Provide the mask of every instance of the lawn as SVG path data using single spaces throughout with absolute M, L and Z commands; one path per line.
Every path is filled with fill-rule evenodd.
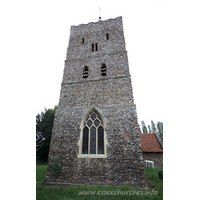
M 102 186 L 98 185 L 94 186 L 86 186 L 88 185 L 76 186 L 61 187 L 53 186 L 44 186 L 42 181 L 45 181 L 47 166 L 46 164 L 36 164 L 36 200 L 93 200 L 97 200 L 101 199 L 110 200 L 117 199 L 121 200 L 123 199 L 130 200 L 128 199 L 141 200 L 163 200 L 163 181 L 159 179 L 158 175 L 158 171 L 162 171 L 164 168 L 145 168 L 146 177 L 148 184 L 149 189 L 138 189 L 134 187 L 126 186 Z

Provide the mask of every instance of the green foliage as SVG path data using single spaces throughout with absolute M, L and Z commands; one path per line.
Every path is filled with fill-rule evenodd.
M 163 123 L 162 122 L 158 122 L 157 124 L 157 128 L 160 136 L 163 142 Z
M 41 183 L 42 185 L 43 181 L 45 181 L 46 178 L 45 178 L 47 170 L 47 164 L 37 164 L 36 167 L 36 183 Z
M 155 124 L 152 119 L 151 122 L 152 133 L 156 133 L 157 130 L 156 129 Z
M 61 176 L 62 166 L 60 164 L 59 157 L 55 160 L 57 161 L 50 166 L 51 172 L 52 173 L 54 178 L 56 179 L 59 178 L 60 174 Z
M 143 133 L 148 133 L 147 130 L 147 128 L 143 120 L 142 123 L 141 121 Z
M 148 180 L 150 185 L 155 188 L 159 191 L 160 191 L 160 194 L 163 195 L 163 181 L 159 178 L 158 173 L 158 171 L 163 171 L 163 168 L 145 168 L 146 177 Z
M 151 122 L 151 128 L 149 124 L 148 126 L 149 133 L 159 133 L 159 135 L 163 142 L 163 122 L 158 122 L 157 125 L 157 130 L 155 124 L 152 119 Z M 147 128 L 144 121 L 141 121 L 141 122 L 143 133 L 148 133 Z
M 57 199 L 62 200 L 97 200 L 101 199 L 106 200 L 111 200 L 115 199 L 124 200 L 132 200 L 130 199 L 139 200 L 162 200 L 163 198 L 163 181 L 159 179 L 158 175 L 158 171 L 162 171 L 163 168 L 145 168 L 146 177 L 149 183 L 150 184 L 149 189 L 138 189 L 134 187 L 126 186 L 104 186 L 100 185 L 90 186 L 86 185 L 76 186 L 61 187 L 49 186 L 45 186 L 44 187 L 43 182 L 45 179 L 47 165 L 37 165 L 36 168 L 36 181 L 37 179 L 36 186 L 36 199 L 39 200 L 53 200 Z M 157 195 L 123 195 L 91 195 L 93 194 L 87 195 L 80 195 L 81 191 L 83 194 L 83 191 L 88 192 L 103 191 L 105 192 L 110 191 L 114 191 L 118 190 L 118 189 L 123 192 L 136 190 L 134 191 L 139 192 L 143 192 L 143 194 L 147 191 L 150 192 L 154 189 L 154 191 L 158 191 Z
M 150 127 L 150 125 L 148 125 L 149 133 L 152 133 L 152 131 Z
M 54 119 L 55 111 L 58 107 L 59 106 L 55 106 L 54 109 L 45 109 L 44 112 L 42 112 L 36 116 L 36 159 L 42 161 L 47 161 L 48 157 L 52 132 L 53 124 Z

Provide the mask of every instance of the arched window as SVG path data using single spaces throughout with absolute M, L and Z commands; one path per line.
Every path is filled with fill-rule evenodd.
M 104 125 L 102 120 L 99 114 L 93 110 L 88 116 L 84 122 L 83 126 L 82 143 L 82 154 L 91 154 L 93 155 L 104 154 Z
M 102 76 L 106 76 L 106 65 L 107 64 L 103 63 L 101 69 L 101 74 Z
M 83 70 L 83 78 L 87 78 L 88 76 L 88 66 L 85 66 Z

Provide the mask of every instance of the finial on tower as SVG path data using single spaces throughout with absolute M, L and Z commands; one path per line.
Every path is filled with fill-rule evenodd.
M 101 10 L 98 6 L 99 10 L 99 21 L 101 21 Z

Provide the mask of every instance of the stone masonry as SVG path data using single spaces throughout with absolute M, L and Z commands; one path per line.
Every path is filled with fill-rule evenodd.
M 137 119 L 136 107 L 134 102 L 126 48 L 122 22 L 122 16 L 117 18 L 93 23 L 83 24 L 71 27 L 69 42 L 68 46 L 60 95 L 59 107 L 56 111 L 48 161 L 47 174 L 47 182 L 56 182 L 72 184 L 85 184 L 123 185 L 125 184 L 139 187 L 143 187 L 145 178 L 144 173 L 144 166 L 140 140 L 140 131 Z M 87 127 L 89 116 L 92 122 L 92 113 L 99 117 L 103 131 L 101 133 L 97 127 L 94 135 L 90 126 L 94 126 L 95 122 Z M 52 172 L 50 166 L 54 163 L 58 157 L 62 170 L 60 177 L 56 179 L 52 176 Z M 96 147 L 96 153 L 90 153 L 89 150 Z M 97 153 L 97 149 L 101 146 L 103 153 Z M 84 146 L 88 152 L 83 154 Z M 84 134 L 84 126 L 87 130 Z M 103 134 L 103 138 L 99 135 Z
M 143 156 L 144 160 L 149 160 L 154 162 L 154 167 L 163 167 L 163 152 L 143 152 Z

